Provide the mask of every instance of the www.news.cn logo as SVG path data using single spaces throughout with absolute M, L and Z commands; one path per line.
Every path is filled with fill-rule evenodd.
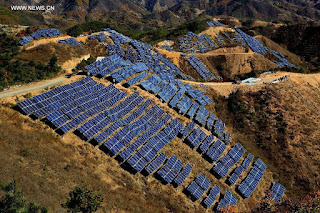
M 55 10 L 55 7 L 53 6 L 38 5 L 40 6 L 33 5 L 29 6 L 18 5 L 14 5 L 16 6 L 11 6 L 11 10 L 14 11 L 51 11 Z

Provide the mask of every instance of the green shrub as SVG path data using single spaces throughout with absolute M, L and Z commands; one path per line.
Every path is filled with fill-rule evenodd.
M 88 189 L 86 185 L 79 186 L 77 186 L 69 193 L 69 197 L 67 200 L 67 202 L 62 204 L 63 207 L 68 209 L 68 212 L 78 212 L 89 213 L 97 211 L 101 207 L 101 203 L 102 203 L 104 199 L 101 194 L 95 194 L 92 190 Z
M 8 185 L 4 185 L 0 184 L 0 186 L 1 190 L 5 193 L 5 197 L 0 197 L 0 212 L 9 213 L 44 213 L 48 212 L 47 209 L 33 202 L 28 202 L 24 199 L 22 195 L 22 191 L 17 189 L 16 186 L 16 181 L 11 181 Z

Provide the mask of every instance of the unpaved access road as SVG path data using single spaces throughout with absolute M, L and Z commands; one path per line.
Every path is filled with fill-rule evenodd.
M 30 85 L 25 85 L 21 87 L 8 90 L 9 91 L 0 92 L 0 99 L 14 96 L 30 92 L 35 90 L 44 89 L 48 87 L 51 87 L 56 85 L 63 84 L 67 79 L 67 78 L 63 76 L 57 78 L 44 81 L 40 83 L 35 83 L 37 84 L 32 86 Z

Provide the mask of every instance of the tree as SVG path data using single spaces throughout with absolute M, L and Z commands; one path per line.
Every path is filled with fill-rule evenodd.
M 0 212 L 11 213 L 46 213 L 47 209 L 33 202 L 32 202 L 27 203 L 26 199 L 25 201 L 22 195 L 22 191 L 17 189 L 16 186 L 16 181 L 11 181 L 8 185 L 4 185 L 0 184 L 0 186 L 1 190 L 5 192 L 5 196 L 4 197 L 0 197 Z
M 69 192 L 69 197 L 67 200 L 67 202 L 62 204 L 62 207 L 67 208 L 69 213 L 70 212 L 78 212 L 89 213 L 97 211 L 98 208 L 101 208 L 101 205 L 104 199 L 101 194 L 95 194 L 92 190 L 88 189 L 86 185 L 82 185 L 80 186 L 76 186 L 73 191 Z

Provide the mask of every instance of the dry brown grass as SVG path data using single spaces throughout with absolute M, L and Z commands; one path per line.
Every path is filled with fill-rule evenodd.
M 96 191 L 102 193 L 105 198 L 102 212 L 164 212 L 169 210 L 175 212 L 200 212 L 201 208 L 193 205 L 191 201 L 182 194 L 176 192 L 172 186 L 163 186 L 160 182 L 153 178 L 147 179 L 139 174 L 133 175 L 122 169 L 117 162 L 92 146 L 85 143 L 71 133 L 67 135 L 62 139 L 54 133 L 50 129 L 40 122 L 36 123 L 29 118 L 23 116 L 9 108 L 1 107 L 0 110 L 1 119 L 0 124 L 0 158 L 1 162 L 0 182 L 5 183 L 10 181 L 15 178 L 18 184 L 18 187 L 22 189 L 26 198 L 32 200 L 45 206 L 52 212 L 64 212 L 60 205 L 66 198 L 69 191 L 79 184 L 85 183 Z M 71 165 L 69 169 L 66 169 L 67 165 Z

